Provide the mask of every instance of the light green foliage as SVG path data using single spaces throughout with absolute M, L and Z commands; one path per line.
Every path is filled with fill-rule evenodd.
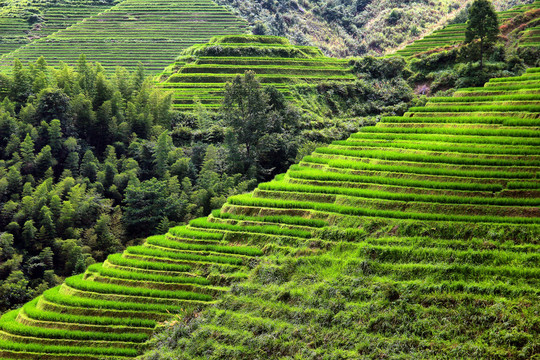
M 230 231 L 250 232 L 261 233 L 285 236 L 290 236 L 308 238 L 312 236 L 312 233 L 310 231 L 306 231 L 293 229 L 284 229 L 277 226 L 265 225 L 267 226 L 256 225 L 258 226 L 224 224 L 209 222 L 203 218 L 199 218 L 201 219 L 192 220 L 189 225 L 198 228 L 203 228 Z M 259 254 L 255 248 L 250 255 Z
M 83 297 L 76 297 L 68 295 L 65 295 L 59 292 L 59 287 L 58 287 L 47 290 L 43 295 L 44 299 L 46 299 L 57 304 L 69 306 L 77 308 L 79 307 L 89 309 L 110 309 L 124 311 L 142 311 L 149 313 L 145 316 L 151 317 L 153 312 L 164 313 L 164 314 L 181 311 L 183 307 L 170 305 L 150 304 L 139 303 L 135 302 L 115 301 L 95 299 Z M 127 316 L 133 316 L 128 312 Z
M 152 328 L 156 325 L 156 321 L 143 319 L 116 318 L 112 317 L 89 316 L 66 314 L 62 314 L 55 312 L 45 311 L 35 308 L 41 298 L 36 298 L 36 299 L 26 304 L 23 309 L 24 313 L 31 318 L 43 321 L 58 321 L 94 325 L 110 325 L 125 326 L 145 328 Z
M 145 288 L 139 288 L 94 282 L 84 281 L 81 275 L 71 277 L 67 278 L 65 284 L 76 289 L 97 293 L 117 294 L 137 296 L 152 298 L 181 299 L 190 300 L 196 300 L 207 301 L 211 300 L 211 297 L 207 295 L 183 291 L 168 291 L 156 290 Z
M 184 243 L 176 241 L 167 240 L 166 236 L 153 236 L 148 238 L 146 243 L 172 249 L 212 252 L 226 253 L 251 256 L 259 256 L 263 254 L 259 249 L 250 247 L 236 246 L 205 245 Z M 190 226 L 199 227 L 209 224 L 206 222 L 202 223 L 204 219 L 190 221 Z M 229 227 L 221 225 L 224 227 L 216 227 L 225 230 L 234 229 L 234 227 Z M 239 227 L 236 229 L 240 230 L 245 229 L 245 227 Z M 202 227 L 208 228 L 212 226 L 203 226 Z
M 136 269 L 140 269 L 159 270 L 175 272 L 186 272 L 190 270 L 190 266 L 186 265 L 180 265 L 165 263 L 159 263 L 148 261 L 142 261 L 134 259 L 121 257 L 121 254 L 113 254 L 108 257 L 108 261 L 113 264 L 125 267 Z
M 50 329 L 43 329 L 36 327 L 32 327 L 19 324 L 15 321 L 15 319 L 21 310 L 14 310 L 5 314 L 4 314 L 0 320 L 0 328 L 3 330 L 13 334 L 24 336 L 53 338 L 64 338 L 76 340 L 86 340 L 90 339 L 97 340 L 122 341 L 135 342 L 144 342 L 148 337 L 144 334 L 134 334 L 126 333 L 122 334 L 106 333 L 99 333 L 80 331 L 70 331 Z
M 190 283 L 202 285 L 209 285 L 210 283 L 207 279 L 195 277 L 167 276 L 148 274 L 134 272 L 132 267 L 129 271 L 106 268 L 99 264 L 93 264 L 88 269 L 89 272 L 96 272 L 103 276 L 111 278 L 119 278 L 133 280 L 148 281 L 168 283 L 177 283 L 188 284 Z
M 176 252 L 159 249 L 159 250 L 151 248 L 139 246 L 140 247 L 131 247 L 127 249 L 128 253 L 148 257 L 148 260 L 153 260 L 152 258 L 156 257 L 158 258 L 163 257 L 173 260 L 170 262 L 181 264 L 199 265 L 198 263 L 210 265 L 211 262 L 233 265 L 242 265 L 243 261 L 242 259 L 235 257 L 218 256 L 205 254 L 201 254 L 186 252 Z

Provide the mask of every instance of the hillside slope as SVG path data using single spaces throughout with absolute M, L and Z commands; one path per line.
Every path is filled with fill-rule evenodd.
M 540 271 L 539 244 L 539 125 L 540 69 L 531 69 L 523 77 L 494 79 L 482 88 L 463 89 L 450 98 L 435 98 L 425 107 L 413 108 L 406 116 L 385 118 L 376 127 L 368 127 L 346 140 L 320 149 L 274 181 L 260 185 L 253 194 L 231 197 L 226 205 L 208 219 L 191 222 L 189 229 L 223 231 L 231 241 L 261 247 L 265 255 L 246 281 L 234 286 L 216 305 L 171 324 L 170 330 L 157 335 L 146 359 L 248 359 L 259 358 L 346 359 L 369 358 L 422 359 L 533 359 L 539 352 Z
M 188 226 L 172 228 L 167 235 L 150 237 L 143 245 L 130 247 L 122 254 L 111 255 L 104 263 L 90 266 L 85 274 L 74 276 L 19 309 L 4 314 L 0 320 L 0 359 L 125 359 L 134 357 L 146 348 L 144 344 L 158 324 L 176 313 L 190 316 L 177 318 L 171 332 L 163 332 L 150 359 L 241 359 L 294 357 L 339 359 L 360 357 L 505 359 L 529 358 L 539 350 L 539 297 L 540 183 L 537 176 L 540 166 L 539 113 L 540 69 L 532 69 L 522 77 L 494 79 L 482 88 L 461 90 L 455 97 L 434 99 L 425 107 L 414 108 L 404 117 L 384 118 L 377 126 L 365 128 L 351 138 L 320 149 L 274 181 L 260 185 L 254 193 L 232 197 L 224 207 L 206 219 L 193 220 Z
M 86 18 L 70 27 L 58 31 L 48 37 L 39 39 L 12 52 L 0 57 L 0 69 L 9 69 L 14 58 L 18 58 L 22 61 L 34 61 L 42 55 L 50 65 L 56 66 L 62 61 L 73 66 L 81 54 L 85 54 L 89 61 L 100 62 L 107 71 L 113 71 L 117 65 L 132 69 L 141 61 L 150 73 L 158 72 L 171 63 L 186 48 L 195 44 L 208 41 L 213 35 L 238 34 L 245 31 L 245 22 L 211 0 L 194 1 L 190 0 L 155 1 L 139 0 L 126 0 L 97 15 Z
M 510 38 L 519 47 L 531 47 L 540 45 L 536 33 L 540 23 L 540 0 L 535 0 L 533 4 L 522 5 L 514 7 L 507 11 L 498 12 L 499 19 L 501 26 L 502 35 Z M 460 23 L 447 26 L 399 50 L 391 55 L 398 55 L 406 57 L 417 56 L 427 53 L 437 52 L 454 48 L 465 41 L 465 36 L 466 24 Z
M 6 1 L 0 11 L 0 55 L 11 52 L 22 46 L 40 38 L 45 37 L 57 31 L 68 27 L 86 18 L 106 10 L 115 5 L 119 1 L 70 0 L 52 3 L 40 0 L 13 0 L 11 1 Z
M 228 6 L 250 23 L 256 34 L 286 36 L 297 45 L 314 45 L 322 49 L 325 54 L 339 57 L 371 54 L 380 55 L 440 26 L 457 15 L 464 6 L 473 0 L 435 0 L 407 1 L 385 0 L 380 1 L 364 0 L 353 1 L 315 0 L 304 0 L 263 2 L 254 0 L 215 0 L 220 4 Z M 497 0 L 493 2 L 499 10 L 504 10 L 518 4 L 528 3 L 532 0 Z

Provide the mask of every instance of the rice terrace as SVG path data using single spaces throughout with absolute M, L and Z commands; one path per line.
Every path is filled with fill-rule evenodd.
M 0 359 L 65 360 L 280 359 L 338 360 L 353 359 L 540 359 L 540 0 L 278 0 L 0 0 Z

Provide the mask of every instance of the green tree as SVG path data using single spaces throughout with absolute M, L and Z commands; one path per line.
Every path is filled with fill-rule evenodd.
M 19 59 L 15 59 L 13 65 L 13 72 L 11 88 L 10 94 L 10 98 L 20 104 L 23 104 L 31 93 L 31 80 L 27 70 L 23 66 Z
M 131 95 L 132 89 L 130 82 L 129 73 L 126 68 L 122 67 L 117 67 L 115 71 L 114 82 L 115 82 L 115 86 L 121 94 L 123 99 L 129 99 Z
M 84 271 L 84 256 L 81 247 L 76 240 L 72 239 L 69 239 L 59 242 L 60 248 L 59 256 L 59 260 L 58 264 L 62 264 L 63 266 L 62 273 L 65 275 L 73 275 Z
M 22 177 L 19 169 L 15 166 L 11 166 L 9 169 L 7 176 L 8 185 L 8 189 L 9 193 L 18 195 L 21 192 L 23 184 L 22 181 Z
M 40 211 L 40 226 L 41 224 L 40 232 L 40 236 L 43 241 L 48 244 L 51 244 L 56 235 L 55 225 L 53 221 L 53 215 L 51 211 L 47 206 L 43 206 Z
M 268 125 L 267 111 L 269 110 L 268 101 L 268 96 L 261 90 L 261 86 L 255 77 L 255 73 L 251 71 L 247 71 L 244 76 L 237 76 L 232 83 L 228 83 L 226 86 L 223 105 L 223 111 L 226 124 L 232 128 L 232 133 L 237 144 L 242 147 L 245 152 L 245 167 L 248 168 L 255 164 L 254 151 L 256 146 L 260 138 L 267 133 Z
M 47 268 L 52 269 L 53 267 L 53 263 L 54 253 L 51 249 L 50 247 L 46 247 L 40 252 L 39 256 L 41 260 L 46 266 Z
M 37 229 L 34 225 L 34 221 L 33 220 L 30 220 L 26 221 L 23 227 L 22 233 L 22 237 L 24 242 L 24 245 L 26 249 L 35 249 L 35 243 L 36 235 L 38 230 Z
M 146 77 L 144 68 L 143 63 L 139 62 L 135 73 L 133 73 L 132 82 L 131 80 L 133 90 L 138 91 L 140 90 L 143 84 Z
M 103 73 L 99 73 L 96 78 L 95 87 L 94 108 L 99 108 L 103 103 L 111 98 L 113 93 L 112 88 L 109 82 Z
M 105 259 L 106 255 L 121 250 L 121 246 L 119 242 L 115 237 L 110 228 L 111 219 L 108 215 L 102 214 L 95 224 L 94 230 L 96 237 L 97 249 L 99 249 L 100 256 L 95 259 L 101 261 Z
M 56 222 L 60 216 L 61 211 L 62 207 L 62 202 L 60 198 L 57 194 L 55 194 L 51 197 L 50 202 L 50 209 L 53 215 L 53 218 Z
M 112 163 L 108 161 L 108 162 L 105 163 L 104 168 L 104 175 L 102 183 L 105 188 L 108 189 L 109 187 L 113 185 L 115 176 L 116 176 L 118 172 L 117 171 L 116 166 Z
M 168 218 L 166 217 L 164 217 L 159 224 L 156 230 L 157 233 L 160 234 L 166 234 L 171 227 L 172 225 Z
M 170 170 L 172 176 L 176 176 L 180 179 L 184 179 L 184 178 L 192 175 L 194 171 L 193 166 L 189 158 L 183 157 L 181 157 L 176 160 L 171 167 Z
M 48 71 L 48 65 L 44 57 L 42 56 L 41 56 L 36 60 L 35 65 L 36 69 L 42 72 L 47 73 Z
M 8 142 L 4 150 L 5 157 L 7 158 L 11 157 L 14 161 L 15 163 L 19 161 L 20 159 L 18 152 L 20 148 L 21 142 L 20 138 L 15 134 L 11 134 Z
M 0 259 L 1 261 L 5 261 L 11 259 L 15 254 L 14 242 L 14 238 L 13 235 L 5 232 L 1 234 L 0 235 Z
M 53 158 L 51 148 L 49 145 L 46 145 L 41 151 L 38 155 L 36 159 L 36 166 L 37 174 L 40 176 L 45 176 L 48 169 L 53 166 Z
M 21 143 L 20 148 L 21 158 L 23 162 L 22 167 L 23 172 L 28 174 L 32 172 L 34 164 L 35 158 L 35 153 L 34 142 L 28 132 L 23 142 Z
M 497 14 L 490 0 L 475 0 L 472 5 L 469 11 L 469 18 L 467 22 L 466 37 L 465 43 L 469 44 L 475 41 L 479 41 L 480 49 L 480 63 L 481 69 L 483 69 L 484 53 L 486 48 L 494 44 L 495 43 L 500 32 Z
M 94 93 L 95 89 L 95 83 L 96 75 L 94 70 L 90 64 L 88 63 L 85 55 L 81 54 L 78 60 L 77 64 L 78 84 L 83 92 L 88 96 L 92 97 Z
M 48 129 L 49 140 L 48 144 L 50 145 L 53 155 L 56 157 L 59 155 L 62 148 L 62 136 L 61 124 L 59 120 L 55 119 L 50 122 Z
M 125 199 L 124 216 L 126 225 L 129 232 L 138 236 L 147 235 L 153 232 L 164 217 L 174 213 L 175 206 L 174 202 L 171 202 L 168 195 L 166 182 L 153 179 L 143 182 L 138 186 L 128 186 Z
M 62 90 L 58 89 L 49 88 L 40 92 L 35 112 L 35 116 L 40 120 L 49 123 L 51 120 L 56 119 L 60 120 L 64 133 L 69 135 L 73 131 L 71 106 L 70 99 Z
M 164 178 L 168 169 L 168 156 L 171 149 L 172 140 L 168 134 L 168 131 L 164 131 L 158 138 L 155 149 L 154 156 L 155 170 L 155 174 L 160 178 Z
M 84 155 L 82 161 L 81 165 L 80 170 L 82 176 L 88 178 L 91 182 L 95 181 L 97 177 L 98 167 L 97 160 L 91 150 L 87 150 Z
M 93 140 L 95 133 L 94 135 L 94 131 L 96 124 L 96 115 L 93 109 L 92 102 L 83 94 L 79 94 L 73 98 L 72 102 L 72 111 L 74 119 L 74 125 L 77 132 L 80 137 L 90 142 Z
M 78 175 L 79 167 L 79 154 L 76 152 L 70 152 L 66 158 L 64 164 L 65 169 L 70 170 L 70 171 L 73 176 L 77 176 Z
M 20 304 L 30 300 L 33 296 L 34 292 L 29 288 L 29 282 L 25 277 L 23 271 L 13 271 L 9 276 L 2 284 L 0 287 L 0 310 L 2 312 L 11 308 L 18 304 Z

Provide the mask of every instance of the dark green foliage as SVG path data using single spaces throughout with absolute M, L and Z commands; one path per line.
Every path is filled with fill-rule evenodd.
M 99 64 L 91 64 L 81 55 L 76 70 L 67 66 L 54 71 L 41 59 L 27 66 L 15 61 L 13 75 L 3 77 L 7 97 L 0 104 L 0 194 L 0 227 L 7 237 L 14 237 L 13 251 L 6 255 L 0 276 L 0 286 L 7 291 L 1 304 L 1 312 L 58 283 L 54 275 L 67 276 L 82 272 L 89 265 L 123 249 L 128 238 L 139 237 L 154 233 L 159 224 L 163 232 L 172 226 L 209 213 L 223 204 L 227 195 L 246 191 L 254 185 L 250 178 L 234 173 L 229 163 L 223 163 L 224 146 L 216 147 L 201 143 L 176 145 L 169 134 L 173 129 L 170 96 L 152 88 L 141 67 L 133 75 L 120 68 L 118 75 L 107 77 Z M 274 94 L 271 106 L 284 106 L 284 100 Z M 44 262 L 38 257 L 46 249 L 53 254 Z M 31 79 L 39 79 L 39 84 L 33 83 Z
M 238 76 L 231 83 L 226 85 L 222 111 L 225 123 L 231 130 L 228 136 L 228 146 L 231 158 L 231 163 L 235 165 L 235 171 L 242 173 L 251 173 L 255 171 L 258 179 L 265 179 L 283 171 L 290 165 L 294 158 L 300 141 L 297 136 L 299 115 L 291 107 L 287 105 L 282 94 L 272 87 L 262 89 L 253 72 L 249 71 L 245 73 L 244 77 Z
M 252 161 L 252 154 L 256 144 L 259 140 L 268 130 L 269 125 L 266 114 L 269 109 L 269 100 L 261 89 L 259 84 L 255 79 L 254 72 L 247 72 L 244 77 L 236 77 L 231 84 L 226 86 L 224 102 L 224 109 L 226 118 L 226 122 L 232 129 L 235 135 L 237 142 L 245 147 L 247 161 Z
M 353 72 L 361 76 L 379 80 L 390 79 L 397 77 L 402 77 L 406 79 L 413 73 L 407 68 L 407 63 L 404 59 L 399 57 L 383 58 L 378 58 L 371 56 L 366 56 L 359 59 L 351 60 L 351 63 Z
M 39 93 L 36 106 L 35 115 L 37 122 L 44 121 L 48 123 L 55 119 L 59 119 L 65 132 L 69 135 L 72 135 L 73 131 L 70 115 L 70 99 L 62 89 L 54 89 L 48 88 Z
M 491 46 L 495 41 L 500 32 L 497 15 L 493 6 L 489 0 L 475 0 L 469 10 L 469 18 L 467 22 L 467 27 L 465 35 L 465 43 L 470 43 L 478 39 L 480 43 L 480 56 L 481 70 L 483 65 L 485 48 Z
M 145 235 L 151 233 L 152 229 L 156 228 L 162 219 L 166 216 L 176 215 L 176 220 L 181 217 L 181 211 L 188 205 L 181 202 L 181 199 L 176 198 L 175 194 L 168 193 L 165 182 L 156 179 L 152 179 L 142 183 L 138 186 L 130 186 L 126 189 L 125 208 L 124 220 L 129 232 L 134 234 Z

